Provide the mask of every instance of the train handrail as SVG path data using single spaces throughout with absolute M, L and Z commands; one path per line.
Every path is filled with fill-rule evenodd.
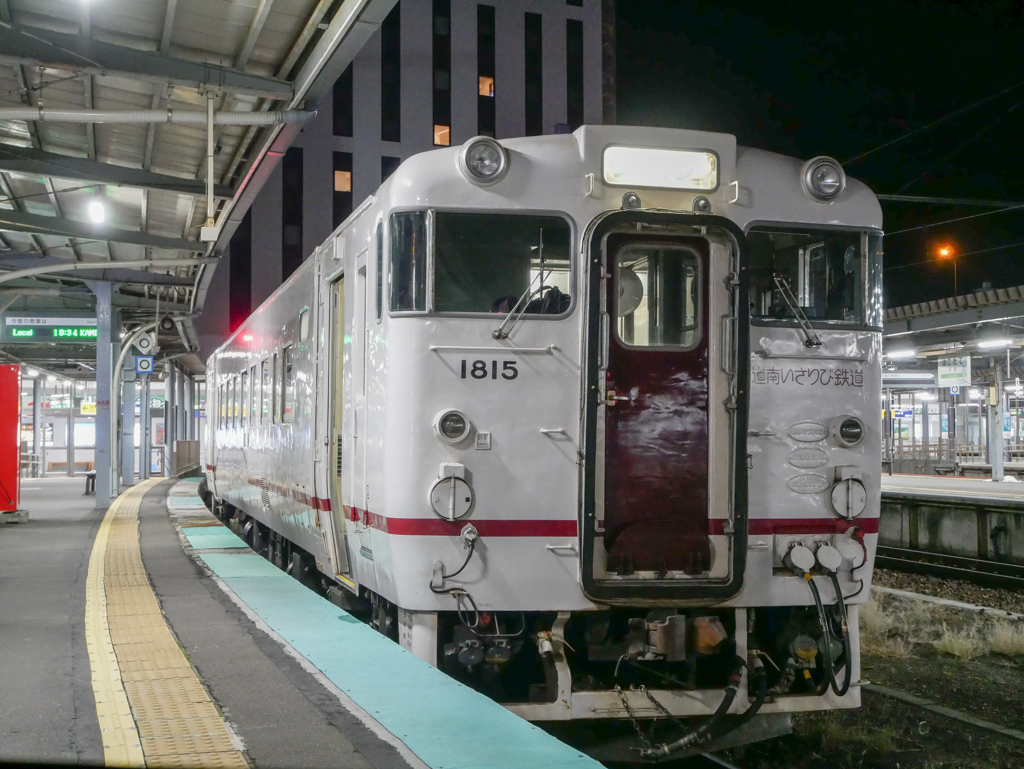
M 433 352 L 493 352 L 498 351 L 511 353 L 530 354 L 553 354 L 558 349 L 557 346 L 552 344 L 545 347 L 537 347 L 533 348 L 523 347 L 501 346 L 445 346 L 433 345 L 428 349 Z

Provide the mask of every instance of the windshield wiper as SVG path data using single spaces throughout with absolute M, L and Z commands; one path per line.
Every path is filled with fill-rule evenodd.
M 526 289 L 498 328 L 492 332 L 492 337 L 497 340 L 506 339 L 509 335 L 506 328 L 510 323 L 514 325 L 524 313 L 529 305 L 529 298 L 532 294 L 534 279 L 531 279 Z M 544 249 L 543 228 L 539 228 L 539 239 L 537 248 L 540 262 L 540 268 L 537 275 L 540 279 L 541 290 L 544 286 L 544 281 L 554 270 L 548 271 L 548 276 L 544 276 Z M 515 311 L 523 304 L 523 308 L 516 316 Z
M 509 334 L 505 328 L 511 323 L 517 322 L 529 305 L 528 297 L 532 295 L 533 288 L 535 278 L 531 280 L 527 288 L 510 311 L 499 327 L 492 332 L 492 337 L 497 340 L 508 338 Z M 553 270 L 552 268 L 545 277 L 542 272 L 538 272 L 537 277 L 541 279 L 540 283 L 543 288 L 545 278 L 550 277 Z M 516 315 L 516 311 L 522 304 L 522 310 Z
M 822 343 L 821 339 L 812 328 L 809 321 L 796 299 L 788 283 L 782 276 L 774 275 L 773 279 L 781 295 L 796 319 L 805 337 L 804 345 L 809 348 L 820 347 Z

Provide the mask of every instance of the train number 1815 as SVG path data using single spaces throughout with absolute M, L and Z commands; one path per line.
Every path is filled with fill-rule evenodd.
M 513 360 L 500 361 L 496 360 L 477 360 L 469 361 L 464 358 L 461 362 L 461 379 L 469 378 L 481 380 L 488 379 L 496 380 L 500 377 L 507 380 L 512 380 L 518 378 L 517 361 Z

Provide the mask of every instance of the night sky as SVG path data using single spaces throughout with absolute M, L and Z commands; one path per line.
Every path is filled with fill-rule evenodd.
M 739 143 L 804 158 L 825 154 L 843 161 L 848 175 L 864 181 L 877 193 L 1024 202 L 1024 0 L 986 0 L 968 5 L 932 2 L 787 2 L 779 3 L 618 0 L 618 123 L 700 129 L 735 134 Z M 1024 210 L 975 216 L 995 209 L 988 207 L 884 202 L 887 307 L 953 295 L 953 264 L 936 259 L 938 246 L 951 243 L 957 252 L 957 293 L 968 293 L 989 280 L 994 287 L 1024 285 Z M 957 223 L 942 223 L 965 215 L 977 218 Z M 924 225 L 929 227 L 899 234 L 888 234 Z M 857 156 L 903 138 L 862 158 Z

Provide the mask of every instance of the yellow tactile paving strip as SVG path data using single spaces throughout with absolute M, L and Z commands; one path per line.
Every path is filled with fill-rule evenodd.
M 196 675 L 166 623 L 142 563 L 138 529 L 138 511 L 144 494 L 162 479 L 152 479 L 133 487 L 110 506 L 100 527 L 90 559 L 86 600 L 86 638 L 99 723 L 103 739 L 105 765 L 124 767 L 229 767 L 247 769 L 247 762 L 237 746 L 225 722 Z

